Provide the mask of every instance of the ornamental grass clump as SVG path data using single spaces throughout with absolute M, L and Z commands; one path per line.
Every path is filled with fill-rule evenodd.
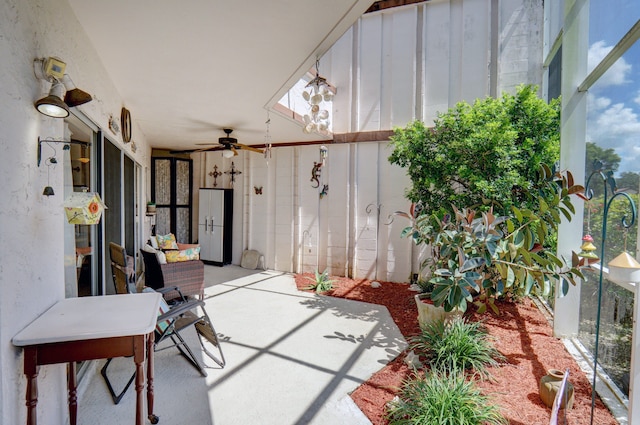
M 314 278 L 306 278 L 313 282 L 304 289 L 313 290 L 317 293 L 321 293 L 329 291 L 333 288 L 333 283 L 334 281 L 330 279 L 327 270 L 321 273 L 316 270 Z
M 504 417 L 500 414 L 498 406 L 490 402 L 489 398 L 482 395 L 473 382 L 467 379 L 461 371 L 455 370 L 433 370 L 422 377 L 417 376 L 404 382 L 398 398 L 390 403 L 387 413 L 387 417 L 390 425 L 502 425 L 508 423 Z
M 411 349 L 417 354 L 427 359 L 431 369 L 444 370 L 458 370 L 464 372 L 472 372 L 483 378 L 489 377 L 487 367 L 498 366 L 504 359 L 501 353 L 493 346 L 492 342 L 483 325 L 479 322 L 470 322 L 461 317 L 457 317 L 452 320 L 446 322 L 442 320 L 428 323 L 421 327 L 421 332 L 410 340 Z

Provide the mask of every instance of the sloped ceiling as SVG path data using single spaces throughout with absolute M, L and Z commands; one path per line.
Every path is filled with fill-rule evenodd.
M 370 0 L 146 0 L 68 0 L 103 62 L 132 116 L 132 120 L 138 124 L 153 148 L 186 149 L 196 147 L 196 143 L 214 142 L 223 135 L 222 128 L 234 128 L 233 135 L 243 144 L 263 144 L 267 112 L 314 63 L 372 4 Z M 274 142 L 294 142 L 322 139 L 318 134 L 304 135 L 299 125 L 272 111 L 270 131 Z

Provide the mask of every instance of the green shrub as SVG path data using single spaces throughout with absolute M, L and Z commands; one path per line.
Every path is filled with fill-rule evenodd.
M 434 370 L 423 378 L 415 377 L 404 382 L 399 395 L 399 399 L 390 403 L 387 412 L 387 417 L 390 425 L 500 425 L 509 423 L 500 413 L 498 407 L 494 404 L 477 389 L 473 381 L 468 381 L 462 372 L 448 372 Z
M 527 191 L 532 190 L 539 164 L 553 164 L 559 159 L 560 117 L 558 100 L 553 100 L 548 104 L 536 95 L 537 87 L 526 85 L 518 88 L 516 95 L 504 93 L 503 97 L 478 99 L 472 104 L 461 102 L 446 112 L 439 114 L 432 129 L 420 121 L 411 122 L 404 128 L 396 128 L 391 138 L 393 151 L 389 158 L 390 162 L 405 168 L 413 184 L 406 195 L 412 202 L 421 204 L 428 215 L 434 214 L 453 213 L 451 206 L 474 208 L 494 206 L 494 211 L 499 215 L 510 212 L 511 206 L 536 210 L 538 206 L 535 199 L 523 199 L 520 195 L 522 190 Z
M 494 347 L 483 325 L 479 322 L 469 322 L 462 318 L 457 317 L 447 322 L 440 320 L 422 326 L 421 333 L 410 340 L 411 349 L 417 354 L 426 357 L 430 364 L 431 369 L 446 370 L 456 370 L 465 371 L 472 370 L 483 378 L 488 376 L 487 367 L 496 366 L 505 359 Z

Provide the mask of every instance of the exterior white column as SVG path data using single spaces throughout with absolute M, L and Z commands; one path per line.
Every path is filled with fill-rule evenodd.
M 586 145 L 585 143 L 587 105 L 587 92 L 578 92 L 577 88 L 586 77 L 587 67 L 589 7 L 589 0 L 566 0 L 565 4 L 562 51 L 562 75 L 561 86 L 562 100 L 561 123 L 561 150 L 560 169 L 571 170 L 577 182 L 584 182 Z M 577 335 L 579 328 L 580 282 L 575 287 L 570 285 L 567 296 L 560 297 L 561 287 L 557 287 L 554 311 L 554 336 L 561 337 Z M 573 198 L 576 214 L 571 222 L 563 221 L 559 227 L 558 244 L 558 253 L 568 259 L 571 258 L 572 250 L 578 252 L 581 243 L 584 203 L 578 198 Z

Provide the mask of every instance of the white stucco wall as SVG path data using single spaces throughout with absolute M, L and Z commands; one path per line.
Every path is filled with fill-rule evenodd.
M 95 100 L 78 108 L 99 126 L 106 129 L 110 114 L 118 116 L 123 103 L 68 5 L 64 0 L 3 0 L 0 4 L 0 119 L 0 151 L 3 164 L 0 168 L 0 236 L 0 414 L 0 424 L 18 424 L 26 422 L 25 392 L 26 382 L 23 374 L 22 351 L 11 344 L 12 337 L 51 305 L 64 297 L 63 225 L 65 220 L 62 206 L 63 168 L 61 164 L 50 169 L 49 182 L 57 194 L 48 198 L 42 195 L 43 187 L 47 185 L 47 167 L 36 165 L 38 137 L 63 138 L 63 120 L 46 117 L 36 111 L 32 103 L 49 91 L 49 85 L 36 80 L 33 69 L 33 59 L 56 55 L 67 63 L 67 72 L 77 86 L 94 95 Z M 39 378 L 38 424 L 60 425 L 67 420 L 65 365 L 41 367 Z M 139 150 L 133 156 L 140 164 L 149 165 L 150 149 L 141 132 L 134 126 L 132 133 Z M 112 140 L 120 141 L 119 136 L 110 135 Z M 61 160 L 62 144 L 57 149 Z

